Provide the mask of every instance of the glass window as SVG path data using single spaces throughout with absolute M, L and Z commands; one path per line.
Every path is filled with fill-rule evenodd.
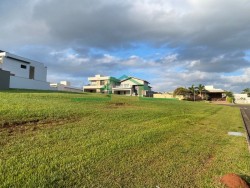
M 102 79 L 100 82 L 100 85 L 104 85 L 105 83 L 104 79 L 103 81 Z
M 26 69 L 28 67 L 25 65 L 21 65 L 22 70 L 23 69 Z

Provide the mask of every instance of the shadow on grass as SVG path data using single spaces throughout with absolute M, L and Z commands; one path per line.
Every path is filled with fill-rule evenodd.
M 249 186 L 250 186 L 250 176 L 246 175 L 240 175 L 241 178 L 246 181 Z

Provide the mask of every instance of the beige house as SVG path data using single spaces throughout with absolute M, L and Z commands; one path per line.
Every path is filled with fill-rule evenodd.
M 110 94 L 111 93 L 120 95 L 133 96 L 152 96 L 151 87 L 148 81 L 144 80 L 134 77 L 122 76 L 124 77 L 120 80 L 110 76 L 95 75 L 95 77 L 90 77 L 87 79 L 91 82 L 88 85 L 83 87 L 84 92 L 108 93 Z
M 119 80 L 115 78 L 110 76 L 96 75 L 93 77 L 89 77 L 88 79 L 90 83 L 86 86 L 83 87 L 83 91 L 85 92 L 102 93 L 110 93 L 112 92 L 112 88 L 119 84 Z
M 205 95 L 207 99 L 207 100 L 216 101 L 226 101 L 226 94 L 225 96 L 226 91 L 222 89 L 213 88 L 215 87 L 212 85 L 207 85 L 209 86 L 205 86 L 205 90 L 203 91 L 203 95 Z

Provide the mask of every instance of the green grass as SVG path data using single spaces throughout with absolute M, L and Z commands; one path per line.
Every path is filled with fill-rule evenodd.
M 239 109 L 224 106 L 172 100 L 146 100 L 134 97 L 111 96 L 94 94 L 80 94 L 49 92 L 24 91 L 11 91 L 0 92 L 0 187 L 157 187 L 224 187 L 219 183 L 219 178 L 226 173 L 237 173 L 249 181 L 250 173 L 250 158 L 245 137 L 235 137 L 226 135 L 228 131 L 236 131 L 245 132 L 243 126 Z

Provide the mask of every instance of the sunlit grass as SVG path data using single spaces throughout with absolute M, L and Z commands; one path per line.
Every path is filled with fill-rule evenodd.
M 0 120 L 2 128 L 0 130 L 0 187 L 157 187 L 222 187 L 219 182 L 219 177 L 227 173 L 236 173 L 246 177 L 250 177 L 250 156 L 247 149 L 246 139 L 242 137 L 232 137 L 227 135 L 227 131 L 237 131 L 244 132 L 240 113 L 237 108 L 233 108 L 208 104 L 168 100 L 145 100 L 134 97 L 111 96 L 95 94 L 79 94 L 48 92 L 9 91 L 11 92 L 0 92 Z

